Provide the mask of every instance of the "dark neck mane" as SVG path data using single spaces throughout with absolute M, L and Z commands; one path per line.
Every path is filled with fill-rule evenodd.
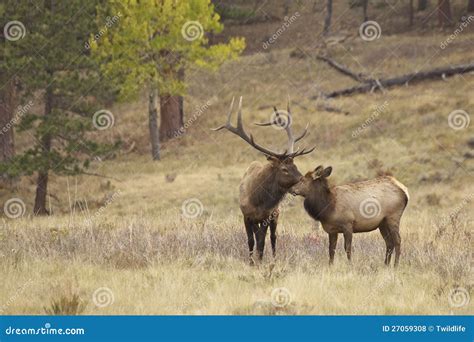
M 330 188 L 326 180 L 324 183 L 321 183 L 316 186 L 312 187 L 310 194 L 305 198 L 304 205 L 305 209 L 311 217 L 312 217 L 316 220 L 323 222 L 329 215 L 334 209 L 334 196 L 330 189 Z
M 287 192 L 289 190 L 278 185 L 275 179 L 277 173 L 270 169 L 270 173 L 264 173 L 260 178 L 261 181 L 257 182 L 256 188 L 253 191 L 250 198 L 252 204 L 259 208 L 266 209 L 271 209 L 277 206 Z

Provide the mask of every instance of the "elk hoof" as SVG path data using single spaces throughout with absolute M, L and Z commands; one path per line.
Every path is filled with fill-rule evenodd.
M 255 266 L 255 261 L 253 257 L 251 256 L 249 259 L 249 265 L 251 266 Z

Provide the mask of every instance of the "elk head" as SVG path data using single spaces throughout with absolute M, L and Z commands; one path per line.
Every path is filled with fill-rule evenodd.
M 305 197 L 309 196 L 313 192 L 317 194 L 316 197 L 324 197 L 329 191 L 329 186 L 328 182 L 327 177 L 329 177 L 332 171 L 332 166 L 325 168 L 321 165 L 313 169 L 315 170 L 309 172 L 303 177 L 300 180 L 296 185 L 291 188 L 290 192 L 294 195 L 299 195 Z
M 264 147 L 256 143 L 252 135 L 248 135 L 244 129 L 242 119 L 242 97 L 240 97 L 237 118 L 237 127 L 231 126 L 231 120 L 234 98 L 232 100 L 228 114 L 226 123 L 212 130 L 216 131 L 226 129 L 241 138 L 257 150 L 265 154 L 274 172 L 274 182 L 279 186 L 286 189 L 290 188 L 298 182 L 302 176 L 293 161 L 295 157 L 301 156 L 312 152 L 316 147 L 308 149 L 304 148 L 300 151 L 300 149 L 294 150 L 294 144 L 303 138 L 307 134 L 308 124 L 300 136 L 294 138 L 291 128 L 292 119 L 290 109 L 289 98 L 287 109 L 288 117 L 285 125 L 282 121 L 279 113 L 274 107 L 275 113 L 273 121 L 262 123 L 256 123 L 256 125 L 263 126 L 269 126 L 276 125 L 285 129 L 288 137 L 288 144 L 287 148 L 283 153 L 279 153 Z

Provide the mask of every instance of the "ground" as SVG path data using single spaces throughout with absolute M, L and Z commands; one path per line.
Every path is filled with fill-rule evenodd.
M 443 80 L 416 84 L 328 101 L 310 99 L 317 94 L 353 85 L 353 81 L 336 72 L 313 57 L 322 50 L 317 44 L 296 44 L 263 51 L 253 42 L 252 51 L 236 61 L 227 63 L 215 74 L 192 69 L 186 76 L 190 83 L 186 104 L 187 134 L 164 145 L 161 162 L 150 161 L 147 140 L 147 103 L 145 98 L 110 108 L 115 117 L 115 126 L 97 133 L 100 139 L 109 140 L 119 137 L 134 150 L 119 152 L 114 158 L 94 163 L 91 172 L 106 175 L 113 179 L 84 176 L 51 178 L 49 202 L 53 215 L 41 219 L 30 216 L 34 195 L 34 177 L 21 179 L 13 191 L 1 190 L 2 199 L 19 198 L 25 203 L 25 216 L 15 219 L 4 216 L 0 228 L 0 311 L 5 314 L 81 313 L 86 314 L 472 314 L 472 266 L 471 244 L 473 221 L 472 201 L 474 192 L 472 150 L 467 143 L 472 136 L 472 123 L 457 129 L 448 118 L 453 111 L 462 110 L 472 117 L 474 75 L 470 73 Z M 213 132 L 209 129 L 223 123 L 232 97 L 243 95 L 244 122 L 261 143 L 273 148 L 284 147 L 285 134 L 271 128 L 254 127 L 251 123 L 270 119 L 272 105 L 284 108 L 287 96 L 291 96 L 295 131 L 310 123 L 310 134 L 300 145 L 317 145 L 316 151 L 295 161 L 303 173 L 321 164 L 333 166 L 332 183 L 337 184 L 374 177 L 389 172 L 409 188 L 410 200 L 401 224 L 402 254 L 399 269 L 383 266 L 385 246 L 379 231 L 354 235 L 353 263 L 347 263 L 340 237 L 334 266 L 328 266 L 328 239 L 321 227 L 304 212 L 301 199 L 288 196 L 283 202 L 278 230 L 277 257 L 273 261 L 268 240 L 263 263 L 249 267 L 246 237 L 238 202 L 238 183 L 252 160 L 265 161 L 264 157 L 228 131 Z M 446 31 L 381 34 L 381 38 L 367 43 L 348 27 L 349 33 L 343 44 L 329 44 L 325 50 L 335 60 L 375 77 L 392 76 L 435 67 L 470 62 L 474 33 L 467 31 L 459 35 L 444 50 L 439 47 L 452 32 Z M 323 106 L 339 107 L 341 113 L 324 111 Z M 19 149 L 28 144 L 28 137 L 19 137 Z M 291 28 L 280 37 L 289 40 Z M 296 49 L 300 58 L 289 57 Z M 275 31 L 280 24 L 268 23 Z M 238 27 L 232 27 L 232 34 L 238 34 Z

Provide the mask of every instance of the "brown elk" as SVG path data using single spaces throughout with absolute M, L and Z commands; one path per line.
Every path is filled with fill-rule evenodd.
M 246 171 L 240 183 L 240 193 L 239 200 L 248 239 L 250 263 L 254 265 L 253 254 L 256 239 L 259 260 L 262 260 L 268 225 L 270 229 L 270 235 L 273 257 L 276 253 L 276 231 L 279 212 L 278 207 L 280 202 L 291 187 L 295 185 L 302 177 L 293 161 L 296 157 L 311 153 L 315 148 L 294 151 L 294 144 L 303 138 L 307 133 L 308 125 L 300 136 L 294 138 L 291 129 L 291 113 L 288 99 L 287 117 L 286 124 L 275 107 L 275 116 L 272 122 L 256 124 L 261 126 L 278 125 L 286 131 L 288 138 L 288 146 L 286 151 L 282 153 L 275 152 L 256 143 L 253 137 L 245 132 L 242 121 L 242 97 L 240 97 L 237 118 L 237 127 L 232 127 L 231 118 L 234 100 L 232 99 L 226 123 L 214 130 L 226 129 L 241 138 L 257 150 L 265 154 L 269 163 L 263 164 L 256 161 L 252 162 Z
M 330 264 L 333 264 L 338 234 L 342 233 L 344 237 L 344 246 L 348 259 L 351 260 L 352 237 L 353 233 L 369 232 L 379 228 L 386 245 L 385 265 L 390 265 L 392 252 L 395 248 L 395 267 L 399 263 L 401 240 L 399 229 L 400 220 L 408 202 L 409 198 L 407 188 L 393 177 L 385 176 L 366 181 L 352 183 L 336 186 L 330 186 L 327 179 L 332 171 L 331 167 L 318 166 L 314 171 L 308 173 L 289 191 L 294 194 L 303 196 L 305 209 L 311 217 L 320 222 L 329 236 L 329 250 Z

